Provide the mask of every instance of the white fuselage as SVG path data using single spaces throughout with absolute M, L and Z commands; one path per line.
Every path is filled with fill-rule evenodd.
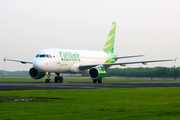
M 34 67 L 38 70 L 44 72 L 64 73 L 82 73 L 86 72 L 79 69 L 79 65 L 100 64 L 105 63 L 108 57 L 108 55 L 106 52 L 102 51 L 98 51 L 80 50 L 60 49 L 43 49 L 45 50 L 41 50 L 34 59 L 33 64 Z

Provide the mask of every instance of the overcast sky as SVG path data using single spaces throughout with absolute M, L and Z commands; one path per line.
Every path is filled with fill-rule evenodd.
M 173 59 L 177 56 L 180 60 L 180 44 L 180 1 L 178 0 L 92 0 L 88 1 L 84 0 L 0 0 L 0 70 L 7 70 L 11 71 L 20 70 L 29 70 L 33 65 L 24 64 L 13 62 L 4 62 L 2 58 L 6 57 L 12 59 L 16 59 L 29 61 L 33 61 L 34 57 L 40 50 L 48 48 L 62 48 L 75 49 L 102 50 L 108 37 L 112 22 L 116 22 L 115 53 L 119 56 L 144 54 L 144 57 L 118 60 L 118 62 L 148 60 Z M 127 65 L 127 67 L 153 67 L 160 66 L 167 67 L 180 66 L 180 62 L 177 59 L 177 63 L 173 62 L 151 63 L 145 66 L 140 64 L 132 65 Z

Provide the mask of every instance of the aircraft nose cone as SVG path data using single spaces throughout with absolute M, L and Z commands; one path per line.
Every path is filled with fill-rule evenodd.
M 42 60 L 34 59 L 33 64 L 34 68 L 40 71 L 43 71 L 44 69 L 44 62 Z

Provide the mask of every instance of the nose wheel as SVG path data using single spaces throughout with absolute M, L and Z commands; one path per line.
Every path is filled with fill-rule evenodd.
M 51 73 L 48 73 L 47 76 L 48 78 L 44 81 L 47 83 L 51 83 L 51 81 L 50 77 Z

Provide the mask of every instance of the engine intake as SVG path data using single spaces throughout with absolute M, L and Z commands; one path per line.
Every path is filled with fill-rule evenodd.
M 30 74 L 31 78 L 36 79 L 40 79 L 44 77 L 45 75 L 45 73 L 43 72 L 41 72 L 37 70 L 33 67 L 29 70 L 29 76 Z
M 96 80 L 100 80 L 105 77 L 106 73 L 106 71 L 102 68 L 98 67 L 94 67 L 90 69 L 89 72 L 89 77 L 90 75 L 91 79 Z

